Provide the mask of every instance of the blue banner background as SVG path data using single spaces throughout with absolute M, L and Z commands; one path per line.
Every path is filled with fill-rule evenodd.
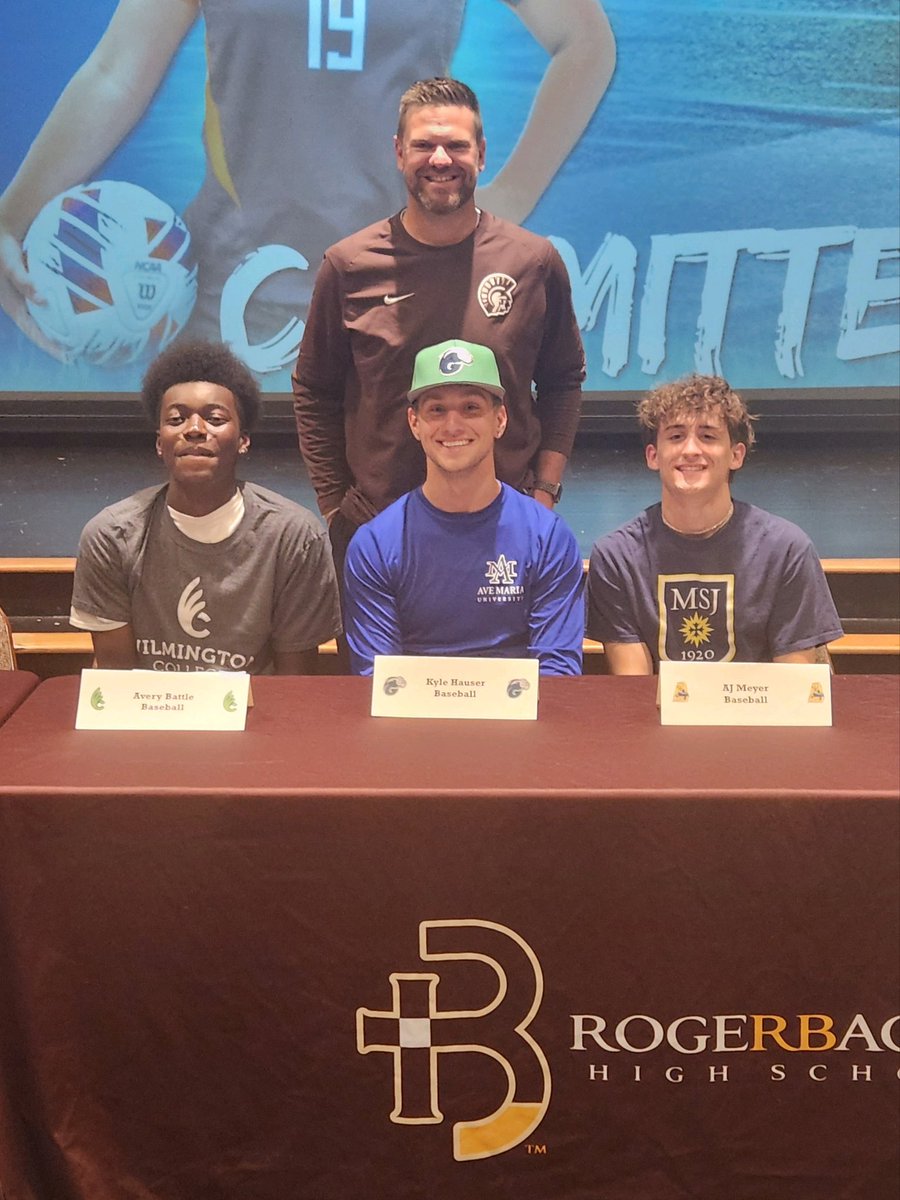
M 723 231 L 778 230 L 776 239 L 744 238 L 773 256 L 740 252 L 727 300 L 721 345 L 711 363 L 744 388 L 842 388 L 893 385 L 899 376 L 896 351 L 842 361 L 837 352 L 851 256 L 849 241 L 819 251 L 800 352 L 803 373 L 786 374 L 774 351 L 787 267 L 784 250 L 800 243 L 784 230 L 895 228 L 900 207 L 897 133 L 898 7 L 894 0 L 764 0 L 747 4 L 718 0 L 610 0 L 605 7 L 618 44 L 615 78 L 580 141 L 527 221 L 528 227 L 557 240 L 574 275 L 585 272 L 609 233 L 622 253 L 636 255 L 632 313 L 604 365 L 605 304 L 584 332 L 591 390 L 645 389 L 651 382 L 711 364 L 696 357 L 701 292 L 710 275 L 705 260 L 676 265 L 665 310 L 663 357 L 654 370 L 641 360 L 660 351 L 643 308 L 653 238 L 693 234 L 694 258 L 712 247 Z M 7 115 L 0 153 L 0 188 L 11 178 L 57 96 L 99 39 L 115 6 L 112 0 L 59 5 L 58 0 L 14 0 L 6 8 L 0 58 L 0 104 Z M 93 177 L 130 180 L 153 191 L 182 213 L 201 184 L 205 56 L 202 21 L 189 33 L 145 117 Z M 475 87 L 482 101 L 488 145 L 487 180 L 508 155 L 524 122 L 548 58 L 513 13 L 497 0 L 470 0 L 452 70 Z M 143 364 L 115 369 L 59 364 L 32 346 L 0 312 L 0 392 L 134 392 Z M 865 310 L 861 328 L 883 327 L 883 347 L 897 346 L 898 285 L 884 285 L 890 302 Z M 576 299 L 587 314 L 594 291 L 574 277 Z M 878 277 L 895 280 L 897 254 L 882 257 Z M 288 389 L 287 370 L 264 377 L 266 390 Z M 880 241 L 883 249 L 900 245 L 896 234 Z M 385 130 L 384 155 L 391 156 L 390 129 Z M 705 314 L 722 318 L 721 302 Z

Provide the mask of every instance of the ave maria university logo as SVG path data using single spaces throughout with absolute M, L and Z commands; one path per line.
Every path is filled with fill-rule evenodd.
M 508 560 L 505 555 L 501 553 L 497 560 L 488 560 L 485 575 L 491 585 L 512 585 L 516 583 L 518 562 L 514 559 Z
M 419 957 L 423 963 L 453 963 L 457 989 L 468 965 L 474 994 L 477 977 L 479 1002 L 471 1006 L 440 1006 L 442 974 L 436 970 L 389 973 L 390 1001 L 386 1009 L 358 1008 L 356 1016 L 358 1053 L 390 1055 L 394 1102 L 388 1119 L 396 1124 L 421 1125 L 443 1123 L 441 1069 L 448 1054 L 483 1055 L 494 1061 L 505 1080 L 505 1095 L 493 1111 L 473 1112 L 470 1119 L 457 1121 L 452 1128 L 453 1156 L 460 1161 L 491 1157 L 503 1153 L 525 1140 L 538 1127 L 549 1106 L 551 1085 L 548 1059 L 528 1030 L 543 998 L 543 973 L 535 953 L 519 934 L 507 927 L 484 919 L 422 921 L 419 926 Z M 484 998 L 484 967 L 493 974 L 489 998 Z
M 509 558 L 504 553 L 500 553 L 496 560 L 487 560 L 484 576 L 488 583 L 477 588 L 476 603 L 522 603 L 525 593 L 524 586 L 518 582 L 519 574 L 519 564 L 517 559 Z

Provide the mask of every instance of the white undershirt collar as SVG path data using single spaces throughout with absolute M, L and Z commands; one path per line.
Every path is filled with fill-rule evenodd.
M 188 538 L 202 543 L 211 544 L 225 540 L 236 530 L 244 515 L 245 508 L 242 490 L 238 488 L 232 497 L 221 506 L 208 514 L 201 516 L 194 516 L 182 513 L 167 505 L 168 511 L 177 529 Z

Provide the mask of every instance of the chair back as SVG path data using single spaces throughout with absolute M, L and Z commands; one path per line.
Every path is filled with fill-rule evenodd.
M 16 657 L 10 625 L 5 613 L 0 608 L 0 670 L 15 670 L 17 666 Z

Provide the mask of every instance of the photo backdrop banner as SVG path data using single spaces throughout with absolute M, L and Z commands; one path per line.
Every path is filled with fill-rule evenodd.
M 743 389 L 845 389 L 896 385 L 899 343 L 898 18 L 896 0 L 760 0 L 751 6 L 727 0 L 517 0 L 245 0 L 83 0 L 13 0 L 5 9 L 0 75 L 5 131 L 0 147 L 0 219 L 17 242 L 49 196 L 98 180 L 137 186 L 80 190 L 46 213 L 27 241 L 29 265 L 50 301 L 38 316 L 71 341 L 67 362 L 56 361 L 0 310 L 0 393 L 134 393 L 149 355 L 182 328 L 229 341 L 261 375 L 266 391 L 287 391 L 317 266 L 327 244 L 401 207 L 404 194 L 391 143 L 399 95 L 413 79 L 449 71 L 471 84 L 482 102 L 488 149 L 483 205 L 553 239 L 568 268 L 587 353 L 589 391 L 636 391 L 692 370 L 722 373 Z

